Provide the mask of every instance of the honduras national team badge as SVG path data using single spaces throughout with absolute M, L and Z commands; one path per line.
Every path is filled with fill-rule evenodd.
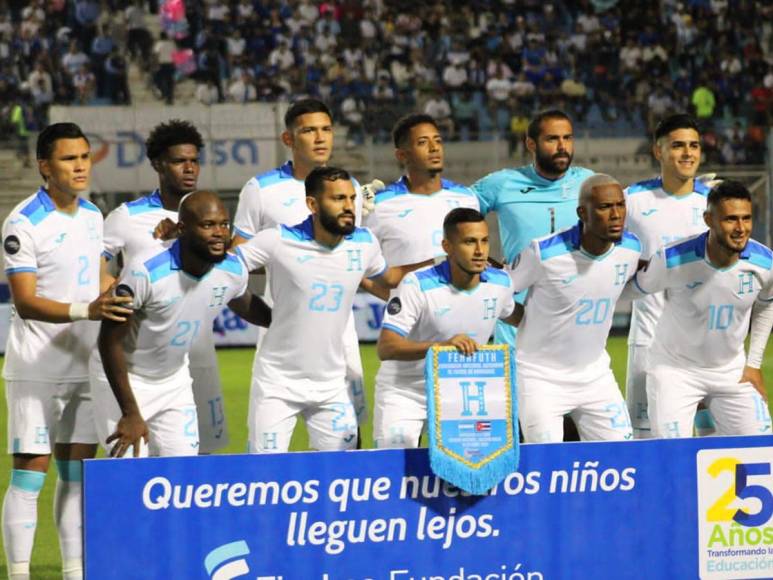
M 517 469 L 519 457 L 517 410 L 517 398 L 515 394 L 515 363 L 512 351 L 508 345 L 481 346 L 475 355 L 466 356 L 452 347 L 434 347 L 428 351 L 425 361 L 431 469 L 436 475 L 465 491 L 480 496 Z

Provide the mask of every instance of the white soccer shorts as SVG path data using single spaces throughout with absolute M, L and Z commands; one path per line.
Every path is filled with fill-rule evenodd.
M 355 449 L 357 442 L 357 424 L 355 410 L 349 390 L 343 380 L 339 389 L 310 392 L 307 384 L 300 385 L 289 382 L 284 385 L 261 383 L 253 379 L 251 388 L 248 415 L 248 453 L 276 453 L 288 451 L 298 415 L 305 419 L 312 450 L 344 450 Z
M 364 380 L 359 341 L 356 331 L 355 321 L 353 311 L 348 320 L 347 324 L 343 337 L 346 366 L 346 379 L 355 409 L 357 420 L 359 425 L 364 425 L 367 421 L 369 416 L 368 411 L 367 401 L 364 389 Z
M 646 376 L 647 370 L 647 357 L 649 350 L 649 345 L 628 345 L 628 355 L 626 373 L 626 382 L 625 397 L 633 428 L 634 438 L 639 439 L 652 438 L 649 416 L 647 410 Z
M 192 378 L 192 389 L 197 412 L 200 443 L 200 453 L 205 454 L 213 453 L 227 446 L 229 442 L 228 424 L 224 406 L 224 401 L 219 370 L 217 366 L 205 367 L 192 367 L 189 372 Z
M 56 383 L 25 381 L 6 381 L 5 386 L 8 411 L 8 453 L 47 455 L 53 452 L 53 443 L 76 443 L 93 444 L 97 443 L 97 434 L 94 423 L 94 411 L 88 383 Z
M 422 433 L 425 429 L 427 420 L 427 411 L 425 381 L 421 380 L 411 382 L 407 381 L 397 385 L 377 381 L 375 392 L 373 437 L 376 448 L 415 448 L 419 446 Z
M 519 418 L 525 443 L 563 442 L 563 418 L 567 413 L 573 418 L 582 441 L 619 441 L 632 439 L 633 435 L 627 408 L 612 371 L 608 369 L 592 380 L 577 379 L 569 373 L 554 377 L 543 371 L 537 375 L 522 372 L 520 366 L 517 372 L 517 385 L 519 405 Z
M 169 457 L 198 455 L 199 449 L 198 422 L 191 384 L 192 382 L 188 368 L 186 364 L 182 368 L 172 375 L 163 379 L 151 379 L 129 373 L 129 381 L 141 414 L 147 425 L 149 433 L 149 444 L 142 443 L 140 456 L 144 457 L 151 456 Z M 100 444 L 109 452 L 113 444 L 106 445 L 106 438 L 114 432 L 121 415 L 117 402 L 103 373 L 91 373 L 91 388 L 94 405 L 97 429 Z M 133 454 L 133 448 L 129 448 L 125 456 L 130 458 Z
M 716 423 L 716 434 L 725 436 L 771 434 L 771 419 L 766 403 L 750 383 L 739 383 L 742 369 L 730 373 L 726 369 L 715 371 L 679 368 L 662 361 L 654 361 L 648 374 L 647 387 L 651 423 L 654 436 L 664 438 L 693 437 L 693 426 L 698 402 L 705 401 Z M 733 376 L 737 380 L 729 380 Z

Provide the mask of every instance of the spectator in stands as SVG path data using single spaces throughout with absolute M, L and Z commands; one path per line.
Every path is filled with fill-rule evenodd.
M 91 100 L 95 97 L 96 85 L 96 80 L 95 76 L 89 69 L 87 65 L 82 65 L 72 78 L 72 82 L 75 93 L 76 103 L 83 105 L 90 104 Z
M 454 123 L 451 114 L 451 108 L 449 103 L 442 93 L 436 91 L 425 104 L 424 109 L 424 113 L 428 114 L 434 119 L 445 139 L 454 140 L 455 130 Z
M 175 45 L 173 41 L 168 38 L 166 32 L 161 32 L 159 40 L 154 44 L 153 51 L 157 64 L 157 68 L 155 78 L 156 85 L 160 92 L 162 97 L 168 105 L 172 105 L 174 101 L 174 82 L 175 68 L 173 62 L 173 54 L 175 50 Z
M 254 102 L 257 98 L 257 92 L 252 77 L 247 69 L 242 69 L 238 77 L 231 84 L 228 89 L 228 96 L 230 101 L 243 104 L 249 102 Z
M 454 93 L 451 97 L 454 124 L 459 138 L 463 141 L 477 138 L 479 125 L 478 116 L 479 108 L 474 99 L 472 89 L 468 87 L 461 91 Z
M 365 140 L 364 116 L 366 111 L 366 104 L 359 96 L 352 91 L 341 103 L 341 112 L 343 123 L 347 128 L 347 134 L 346 143 L 347 147 L 351 147 L 363 144 Z
M 701 79 L 700 85 L 696 87 L 691 96 L 690 101 L 697 119 L 702 122 L 707 122 L 713 117 L 716 104 L 715 96 L 709 85 L 708 77 L 704 75 Z
M 28 78 L 27 81 L 33 102 L 33 116 L 35 128 L 40 130 L 48 124 L 48 110 L 54 99 L 53 81 L 51 76 L 45 68 L 42 62 L 36 62 L 35 68 Z
M 196 100 L 201 104 L 208 106 L 219 102 L 219 92 L 212 78 L 208 77 L 198 84 L 195 93 Z
M 112 104 L 121 105 L 127 105 L 131 103 L 130 90 L 128 84 L 128 80 L 127 63 L 118 48 L 114 47 L 106 59 L 104 65 L 106 88 L 106 95 Z
M 145 20 L 146 16 L 143 6 L 142 0 L 135 0 L 132 4 L 125 9 L 124 16 L 126 21 L 127 37 L 126 48 L 129 54 L 130 58 L 135 60 L 139 59 L 143 66 L 147 66 L 150 61 L 150 54 L 152 43 L 152 37 Z
M 85 65 L 90 64 L 90 58 L 81 50 L 77 40 L 71 40 L 69 46 L 69 50 L 62 58 L 62 64 L 68 74 L 72 77 Z
M 109 96 L 107 85 L 107 75 L 105 67 L 106 60 L 116 46 L 110 34 L 111 32 L 109 28 L 105 28 L 97 27 L 97 33 L 93 39 L 91 45 L 91 66 L 94 72 L 96 79 L 96 93 L 98 97 L 102 97 Z
M 101 10 L 99 2 L 95 0 L 76 0 L 74 5 L 75 27 L 75 33 L 79 39 L 83 47 L 90 47 L 93 39 L 97 32 L 97 20 L 99 19 Z

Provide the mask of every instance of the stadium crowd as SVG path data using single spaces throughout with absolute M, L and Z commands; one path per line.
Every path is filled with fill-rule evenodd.
M 387 142 L 387 127 L 408 110 L 422 110 L 434 116 L 449 138 L 468 140 L 497 133 L 519 145 L 532 112 L 556 105 L 570 112 L 579 125 L 631 134 L 651 133 L 654 120 L 671 111 L 691 110 L 706 128 L 706 152 L 713 163 L 760 163 L 766 127 L 770 126 L 773 97 L 773 7 L 768 3 L 719 0 L 692 0 L 685 2 L 635 3 L 610 0 L 554 1 L 478 0 L 455 7 L 453 2 L 439 0 L 418 4 L 397 0 L 378 1 L 242 0 L 228 2 L 169 0 L 155 3 L 84 0 L 53 2 L 6 2 L 0 9 L 0 101 L 7 132 L 43 127 L 50 103 L 128 104 L 131 100 L 126 71 L 130 60 L 148 72 L 159 97 L 173 103 L 175 80 L 192 74 L 198 81 L 196 97 L 201 103 L 289 100 L 308 94 L 330 102 L 337 120 L 346 125 L 355 144 L 367 134 Z M 150 18 L 160 19 L 160 32 L 148 25 Z

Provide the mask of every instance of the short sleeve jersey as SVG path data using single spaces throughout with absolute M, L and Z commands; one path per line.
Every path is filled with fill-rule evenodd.
M 36 274 L 36 295 L 63 303 L 92 302 L 99 294 L 100 257 L 103 241 L 103 218 L 98 208 L 87 200 L 79 199 L 77 211 L 72 215 L 58 211 L 47 191 L 41 188 L 37 193 L 25 199 L 12 210 L 2 226 L 5 271 L 7 276 L 27 272 Z M 20 318 L 14 309 L 7 343 L 3 374 L 6 379 L 47 382 L 82 382 L 88 380 L 88 356 L 95 347 L 99 324 L 95 321 L 81 321 L 58 324 Z
M 264 229 L 274 228 L 281 224 L 290 225 L 302 222 L 310 213 L 307 207 L 304 181 L 294 178 L 292 161 L 288 161 L 278 168 L 256 176 L 250 179 L 241 190 L 234 222 L 234 233 L 248 240 Z M 361 196 L 357 195 L 355 215 L 358 224 L 361 216 Z M 354 179 L 355 188 L 359 193 L 359 185 Z
M 107 215 L 105 223 L 103 256 L 111 260 L 123 252 L 124 263 L 128 263 L 134 256 L 146 253 L 153 248 L 160 248 L 171 245 L 153 237 L 153 232 L 157 224 L 165 218 L 177 221 L 178 215 L 177 211 L 166 210 L 163 206 L 159 190 L 155 190 L 150 194 L 120 205 Z
M 528 290 L 524 316 L 519 326 L 516 355 L 518 362 L 524 369 L 579 373 L 596 373 L 609 368 L 609 358 L 605 348 L 613 317 L 615 305 L 626 284 L 635 274 L 641 251 L 641 244 L 636 236 L 628 232 L 603 255 L 597 256 L 587 253 L 581 246 L 582 229 L 579 223 L 573 227 L 553 235 L 535 240 L 521 253 L 511 273 L 513 285 L 517 291 Z
M 749 327 L 752 306 L 756 300 L 768 302 L 773 300 L 773 251 L 754 240 L 749 241 L 735 265 L 725 269 L 718 269 L 708 260 L 706 250 L 708 231 L 659 249 L 646 269 L 638 272 L 634 281 L 642 292 L 664 292 L 665 303 L 650 351 L 650 367 L 658 361 L 666 361 L 670 364 L 708 369 L 734 371 L 742 368 L 745 362 L 744 343 Z
M 514 311 L 513 290 L 508 274 L 500 270 L 488 268 L 481 273 L 479 284 L 472 290 L 461 290 L 451 284 L 450 264 L 446 261 L 436 266 L 410 273 L 404 277 L 387 306 L 382 327 L 414 341 L 446 341 L 456 334 L 465 333 L 480 344 L 487 344 L 493 333 L 496 321 L 509 316 Z M 378 372 L 378 381 L 393 384 L 420 381 L 424 375 L 424 361 L 390 361 L 383 361 Z
M 403 177 L 375 195 L 375 210 L 365 218 L 365 225 L 370 228 L 379 240 L 386 260 L 392 267 L 418 263 L 444 254 L 441 244 L 443 236 L 443 221 L 448 212 L 457 207 L 479 209 L 478 199 L 469 188 L 445 179 L 441 180 L 441 190 L 430 195 L 410 193 L 407 179 Z
M 345 372 L 343 337 L 355 294 L 362 278 L 381 275 L 387 268 L 377 240 L 368 228 L 357 228 L 333 248 L 315 242 L 312 219 L 310 215 L 305 221 L 294 226 L 282 226 L 261 232 L 252 239 L 236 248 L 250 271 L 265 266 L 270 270 L 270 290 L 275 299 L 271 324 L 267 331 L 256 360 L 254 374 L 256 379 L 279 385 L 295 382 L 314 390 L 337 388 L 343 383 Z
M 185 360 L 199 334 L 212 326 L 214 318 L 231 300 L 244 294 L 247 287 L 248 271 L 237 255 L 229 254 L 199 279 L 182 270 L 179 242 L 175 242 L 169 249 L 151 252 L 134 258 L 122 271 L 119 287 L 127 288 L 133 297 L 134 316 L 129 320 L 130 331 L 124 342 L 128 370 L 140 376 L 156 379 L 167 377 L 175 373 L 185 364 Z
M 709 188 L 696 179 L 693 192 L 686 195 L 677 196 L 669 194 L 663 189 L 662 178 L 656 178 L 633 184 L 625 190 L 627 207 L 626 228 L 638 236 L 642 243 L 642 260 L 649 260 L 659 248 L 673 242 L 705 231 L 706 227 L 703 219 Z M 658 293 L 635 300 L 632 306 L 632 316 L 628 344 L 649 345 L 652 341 L 658 320 L 663 308 L 663 295 Z
M 109 214 L 105 220 L 104 247 L 103 255 L 109 260 L 114 258 L 119 254 L 123 254 L 124 265 L 129 263 L 134 256 L 144 255 L 156 249 L 168 248 L 172 243 L 153 238 L 153 232 L 157 224 L 165 218 L 177 222 L 179 212 L 165 209 L 158 188 L 150 194 L 120 205 Z M 199 333 L 190 355 L 190 366 L 196 368 L 208 368 L 217 366 L 213 333 L 208 329 Z

